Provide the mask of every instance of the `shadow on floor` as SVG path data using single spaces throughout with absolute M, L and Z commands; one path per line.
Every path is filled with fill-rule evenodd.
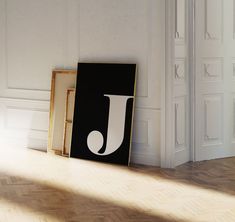
M 199 187 L 206 189 L 209 189 L 225 193 L 231 195 L 235 195 L 235 157 L 227 158 L 212 160 L 197 162 L 190 162 L 177 167 L 174 169 L 162 169 L 154 167 L 135 166 L 130 169 L 137 173 L 141 173 L 145 175 L 151 176 L 153 178 L 160 179 L 158 178 L 166 179 L 170 181 L 178 182 Z
M 48 185 L 15 175 L 10 175 L 0 171 L 0 200 L 9 202 L 19 207 L 25 208 L 29 211 L 35 213 L 35 215 L 45 215 L 45 219 L 48 215 L 59 221 L 76 222 L 87 222 L 91 221 L 100 222 L 106 222 L 121 221 L 126 222 L 130 221 L 135 222 L 141 221 L 142 222 L 152 221 L 157 222 L 172 222 L 178 220 L 172 219 L 166 219 L 161 216 L 151 214 L 151 212 L 142 212 L 138 210 L 121 206 L 114 203 L 111 203 L 88 197 L 82 193 L 79 194 L 70 192 L 66 190 L 55 187 L 51 185 Z

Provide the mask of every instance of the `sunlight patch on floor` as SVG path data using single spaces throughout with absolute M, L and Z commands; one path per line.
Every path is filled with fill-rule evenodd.
M 216 191 L 169 180 L 157 176 L 145 175 L 142 173 L 135 172 L 125 167 L 97 163 L 89 161 L 56 157 L 42 153 L 28 150 L 24 152 L 20 151 L 7 151 L 4 155 L 0 155 L 0 170 L 5 173 L 18 176 L 40 183 L 45 184 L 77 194 L 82 194 L 88 197 L 93 198 L 112 203 L 128 208 L 146 212 L 152 215 L 159 215 L 162 217 L 178 219 L 184 221 L 205 221 L 205 217 L 209 221 L 223 221 L 226 215 L 226 221 L 235 221 L 235 196 L 230 195 Z M 4 202 L 0 202 L 0 204 L 4 204 Z
M 60 220 L 49 215 L 40 214 L 40 213 L 33 211 L 23 205 L 14 204 L 14 203 L 6 201 L 7 200 L 0 200 L 0 221 L 2 222 L 6 221 L 19 222 L 35 222 L 42 221 L 55 222 L 59 222 Z

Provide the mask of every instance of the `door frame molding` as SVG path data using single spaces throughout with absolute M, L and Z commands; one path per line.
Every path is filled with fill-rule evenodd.
M 175 1 L 170 0 L 166 0 L 165 3 L 165 71 L 161 75 L 161 105 L 162 109 L 161 116 L 161 157 L 160 166 L 163 168 L 173 168 L 174 166 L 174 136 L 174 130 L 173 113 L 174 109 L 173 102 L 173 83 L 172 78 L 174 70 L 175 40 Z
M 196 100 L 195 102 L 196 96 L 195 98 L 196 93 L 195 90 L 196 85 L 195 58 L 195 30 L 195 0 L 189 0 L 189 6 L 187 10 L 188 10 L 189 14 L 188 18 L 189 20 L 189 24 L 187 28 L 189 30 L 187 30 L 189 38 L 188 48 L 189 62 L 189 87 L 190 87 L 189 91 L 190 105 L 189 103 L 190 109 L 189 123 L 190 125 L 190 139 L 189 143 L 190 153 L 190 159 L 191 161 L 195 161 L 195 151 L 196 153 L 195 146 L 195 121 L 196 123 L 195 114 L 195 108 Z

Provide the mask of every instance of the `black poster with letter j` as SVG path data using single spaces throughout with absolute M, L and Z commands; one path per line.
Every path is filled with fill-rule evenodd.
M 92 63 L 78 63 L 78 70 L 76 90 L 75 103 L 71 149 L 70 156 L 72 157 L 119 164 L 124 165 L 128 165 L 129 161 L 131 138 L 135 85 L 136 73 L 136 64 L 114 64 Z

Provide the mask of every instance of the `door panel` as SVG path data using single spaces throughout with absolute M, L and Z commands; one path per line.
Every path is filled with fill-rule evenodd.
M 174 2 L 176 3 L 175 18 L 176 19 L 175 24 L 175 60 L 174 73 L 172 77 L 173 87 L 173 96 L 174 110 L 173 114 L 174 126 L 174 132 L 173 136 L 174 146 L 174 158 L 175 158 L 174 162 L 175 166 L 176 166 L 189 161 L 190 160 L 189 139 L 190 134 L 189 133 L 189 74 L 188 45 L 188 34 L 186 30 L 188 31 L 188 7 L 189 1 L 185 0 L 178 0 Z
M 203 114 L 205 124 L 202 126 L 204 130 L 204 141 L 203 145 L 207 145 L 211 144 L 212 145 L 221 144 L 222 142 L 222 113 L 223 105 L 222 98 L 221 96 L 214 95 L 212 96 L 204 96 L 204 116 Z
M 235 83 L 234 72 L 235 43 L 234 40 L 234 0 L 197 0 L 195 3 L 195 160 L 201 160 L 226 157 L 235 155 L 235 146 L 233 138 L 234 114 L 234 110 L 231 105 L 234 101 Z
M 185 146 L 186 138 L 186 122 L 185 97 L 179 97 L 179 98 L 175 100 L 175 138 L 176 150 L 178 150 L 183 147 Z

